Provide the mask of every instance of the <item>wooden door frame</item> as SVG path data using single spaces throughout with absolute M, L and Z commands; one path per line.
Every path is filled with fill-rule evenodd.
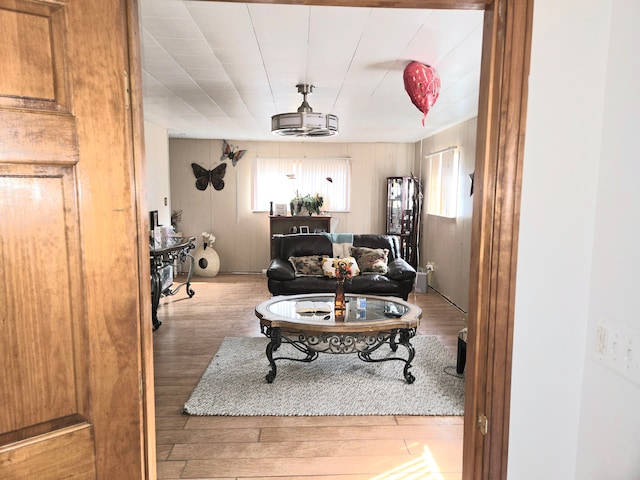
M 474 198 L 470 271 L 467 382 L 466 388 L 463 479 L 506 479 L 507 475 L 515 287 L 525 129 L 531 42 L 533 0 L 496 0 L 485 8 L 485 16 L 475 175 L 477 189 Z
M 148 234 L 149 228 L 145 195 L 145 154 L 142 79 L 142 67 L 138 0 L 128 0 L 126 4 L 126 18 L 123 26 L 126 30 L 128 50 L 126 57 L 128 61 L 128 73 L 130 96 L 131 127 L 130 131 L 134 165 L 134 182 L 137 216 L 136 220 L 138 251 L 139 292 L 140 318 L 139 332 L 141 345 L 141 356 L 138 360 L 140 364 L 141 412 L 143 419 L 141 433 L 143 448 L 141 455 L 143 459 L 143 478 L 154 480 L 157 476 L 155 406 L 155 395 L 152 316 L 151 311 L 151 290 L 149 273 L 149 251 Z
M 467 351 L 463 476 L 464 480 L 479 479 L 493 480 L 506 479 L 507 472 L 515 286 L 524 141 L 532 24 L 533 0 L 226 0 L 236 2 L 367 7 L 436 9 L 472 9 L 485 11 L 477 135 L 475 175 L 476 192 L 474 196 L 469 295 L 469 327 Z

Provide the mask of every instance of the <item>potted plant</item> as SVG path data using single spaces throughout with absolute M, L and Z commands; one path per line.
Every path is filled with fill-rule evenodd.
M 323 197 L 318 194 L 313 195 L 307 194 L 303 196 L 296 192 L 296 196 L 291 200 L 290 205 L 291 215 L 302 215 L 306 212 L 310 216 L 314 214 L 320 214 L 323 203 Z

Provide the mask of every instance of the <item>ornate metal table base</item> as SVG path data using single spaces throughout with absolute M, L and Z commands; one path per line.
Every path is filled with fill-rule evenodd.
M 288 360 L 304 362 L 310 362 L 318 358 L 319 353 L 344 354 L 357 353 L 361 361 L 370 362 L 399 361 L 404 363 L 403 375 L 409 385 L 415 381 L 415 377 L 409 371 L 416 352 L 410 340 L 417 333 L 415 328 L 401 328 L 378 332 L 372 335 L 365 333 L 326 333 L 284 332 L 278 327 L 269 327 L 262 324 L 261 329 L 263 334 L 271 340 L 266 348 L 266 353 L 271 369 L 265 378 L 268 383 L 272 383 L 277 373 L 276 360 Z M 398 344 L 406 348 L 408 355 L 406 359 L 400 356 L 372 358 L 372 354 L 384 345 L 388 345 L 393 352 L 397 352 Z M 274 352 L 284 343 L 289 344 L 304 354 L 304 358 L 286 357 L 274 357 Z
M 184 285 L 186 290 L 187 295 L 191 298 L 195 293 L 191 286 L 191 280 L 193 273 L 193 268 L 195 260 L 189 251 L 195 248 L 195 237 L 187 238 L 173 238 L 165 239 L 165 243 L 155 248 L 150 246 L 150 267 L 152 302 L 152 316 L 153 330 L 157 330 L 161 326 L 162 322 L 157 318 L 157 311 L 161 297 L 175 295 Z M 168 271 L 170 276 L 172 276 L 172 266 L 175 261 L 186 262 L 188 258 L 189 264 L 189 269 L 186 281 L 172 290 L 172 278 L 168 278 L 163 283 L 163 275 Z
M 194 269 L 195 261 L 194 257 L 189 253 L 181 251 L 178 258 L 180 262 L 184 263 L 188 258 L 189 264 L 189 268 L 186 280 L 180 284 L 174 289 L 170 287 L 166 289 L 162 292 L 161 296 L 172 296 L 178 293 L 183 286 L 185 287 L 185 290 L 189 298 L 193 297 L 195 293 L 191 286 L 191 281 L 193 274 Z
M 151 269 L 152 314 L 153 330 L 158 330 L 162 323 L 157 316 L 157 311 L 161 297 L 172 296 L 178 293 L 184 285 L 188 298 L 194 297 L 195 292 L 191 286 L 191 281 L 193 274 L 193 269 L 195 261 L 193 256 L 189 253 L 182 251 L 173 257 L 169 257 L 169 261 L 177 258 L 182 262 L 189 261 L 189 268 L 186 280 L 173 289 L 171 288 L 172 284 L 163 289 L 162 280 L 162 269 L 172 263 L 165 262 L 164 266 L 161 264 Z

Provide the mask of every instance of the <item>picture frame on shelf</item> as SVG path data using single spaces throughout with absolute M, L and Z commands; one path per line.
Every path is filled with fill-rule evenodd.
M 310 233 L 309 226 L 300 226 L 299 229 L 299 233 Z
M 277 203 L 275 206 L 274 214 L 277 216 L 286 216 L 287 214 L 287 204 Z
M 157 228 L 156 227 L 160 226 L 158 222 L 159 215 L 157 210 L 155 210 L 149 212 L 149 226 L 150 230 L 154 230 Z

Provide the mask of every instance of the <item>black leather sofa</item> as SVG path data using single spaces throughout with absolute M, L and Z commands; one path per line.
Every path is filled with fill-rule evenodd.
M 308 276 L 297 276 L 289 257 L 318 256 L 333 257 L 333 243 L 326 234 L 318 233 L 316 234 L 295 234 L 272 237 L 272 259 L 266 273 L 268 280 L 268 290 L 274 295 L 284 295 L 314 293 L 334 293 L 336 288 L 336 279 L 320 275 Z M 406 300 L 414 285 L 416 270 L 399 255 L 399 237 L 391 235 L 353 234 L 353 246 L 388 250 L 387 274 L 373 273 L 363 273 L 345 281 L 345 293 L 380 295 L 399 297 Z

